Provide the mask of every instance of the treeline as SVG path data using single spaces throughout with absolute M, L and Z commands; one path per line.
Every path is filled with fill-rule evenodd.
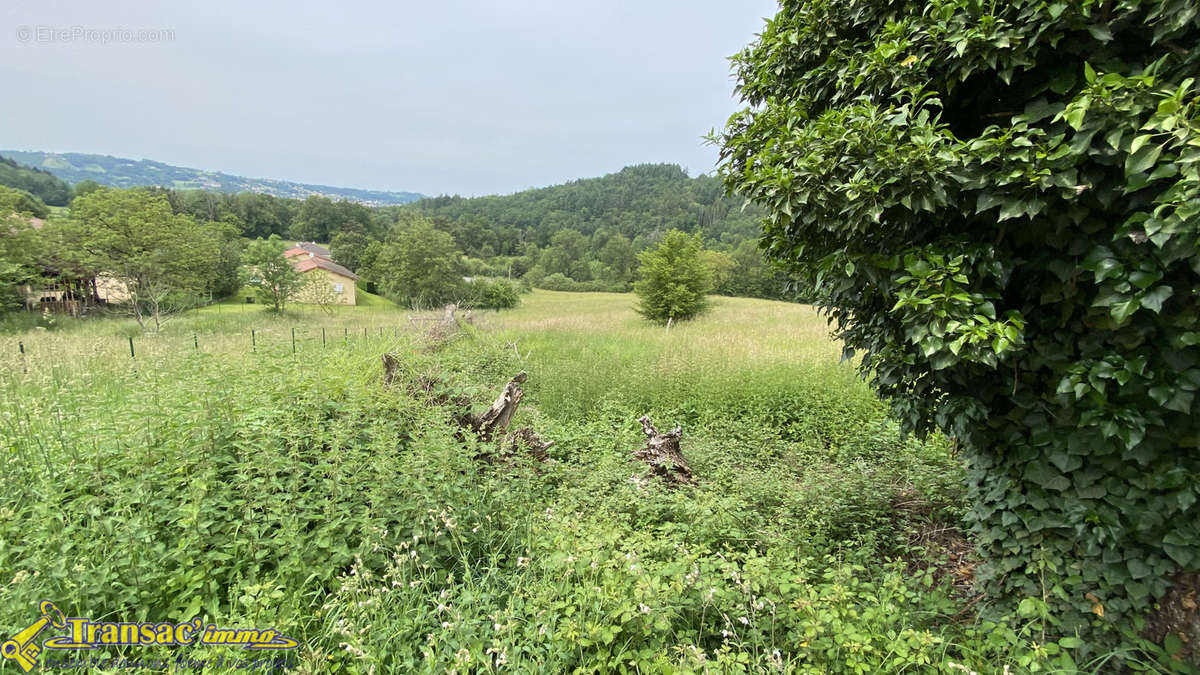
M 638 254 L 655 246 L 670 229 L 698 235 L 705 246 L 704 261 L 711 271 L 717 294 L 784 299 L 786 277 L 765 262 L 756 245 L 761 212 L 725 196 L 717 179 L 706 176 L 692 178 L 677 165 L 639 165 L 610 175 L 502 196 L 429 198 L 406 206 L 370 208 L 358 203 L 313 196 L 299 200 L 248 192 L 234 194 L 164 188 L 111 189 L 83 180 L 62 203 L 72 205 L 69 219 L 79 221 L 73 202 L 98 192 L 139 194 L 198 228 L 221 230 L 225 248 L 244 248 L 247 241 L 277 237 L 283 240 L 328 243 L 336 261 L 360 275 L 364 288 L 407 304 L 427 304 L 493 292 L 481 279 L 505 279 L 519 286 L 572 291 L 629 291 L 638 277 Z M 237 292 L 236 252 L 226 252 L 223 270 L 200 286 L 186 283 L 188 291 L 214 295 Z M 24 202 L 10 210 L 45 218 L 47 209 L 39 198 L 22 192 Z M 100 200 L 116 206 L 115 196 Z
M 157 327 L 172 310 L 197 304 L 200 298 L 217 298 L 232 294 L 239 288 L 242 240 L 234 227 L 220 222 L 199 222 L 187 215 L 174 213 L 165 195 L 146 189 L 94 189 L 71 199 L 69 217 L 53 217 L 39 224 L 29 220 L 33 213 L 24 207 L 24 193 L 0 186 L 0 226 L 5 236 L 0 239 L 0 310 L 20 307 L 20 286 L 50 284 L 67 299 L 82 300 L 96 294 L 98 279 L 109 278 L 122 282 L 122 293 L 128 296 L 125 306 L 144 327 Z
M 165 195 L 174 211 L 202 222 L 225 222 L 250 240 L 277 235 L 284 239 L 328 243 L 336 261 L 361 275 L 367 288 L 399 301 L 448 296 L 452 292 L 431 293 L 426 285 L 412 295 L 401 292 L 397 274 L 380 260 L 396 260 L 395 249 L 412 236 L 411 229 L 419 222 L 448 235 L 456 265 L 437 274 L 444 279 L 454 276 L 504 278 L 551 290 L 628 292 L 637 277 L 637 254 L 656 245 L 665 232 L 673 229 L 700 235 L 707 250 L 705 259 L 712 265 L 717 294 L 784 299 L 786 277 L 765 262 L 756 246 L 761 212 L 725 195 L 716 177 L 690 177 L 678 165 L 639 165 L 609 175 L 502 196 L 429 198 L 405 206 L 370 208 L 357 203 L 313 196 L 297 201 L 256 193 L 229 194 L 194 190 L 154 189 Z M 445 239 L 428 254 L 441 260 Z M 433 242 L 423 234 L 416 239 Z
M 385 213 L 421 215 L 452 236 L 461 251 L 465 252 L 470 273 L 477 275 L 522 278 L 535 286 L 552 290 L 629 291 L 637 275 L 637 254 L 656 245 L 667 231 L 674 230 L 700 235 L 707 249 L 706 258 L 713 267 L 717 293 L 769 298 L 784 298 L 786 277 L 764 262 L 756 246 L 762 213 L 756 207 L 744 208 L 743 200 L 726 197 L 718 179 L 708 176 L 690 177 L 680 166 L 667 164 L 630 166 L 614 174 L 509 195 L 468 198 L 443 196 L 421 200 L 411 205 L 379 209 Z
M 74 194 L 70 184 L 47 172 L 33 167 L 22 165 L 9 158 L 0 157 L 0 186 L 5 186 L 28 193 L 46 205 L 57 206 L 65 206 Z

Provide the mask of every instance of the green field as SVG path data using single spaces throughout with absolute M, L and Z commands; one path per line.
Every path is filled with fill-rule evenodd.
M 809 306 L 721 297 L 703 318 L 666 329 L 637 318 L 630 295 L 535 292 L 504 313 L 479 312 L 448 340 L 429 340 L 430 317 L 382 305 L 269 314 L 260 306 L 216 305 L 175 319 L 158 335 L 142 335 L 128 319 L 67 322 L 0 338 L 4 375 L 0 422 L 4 466 L 0 513 L 0 635 L 11 635 L 34 619 L 38 600 L 53 599 L 67 615 L 110 621 L 189 621 L 241 628 L 274 627 L 299 641 L 300 672 L 922 672 L 994 671 L 1042 657 L 1020 628 L 981 623 L 968 590 L 971 564 L 954 529 L 962 512 L 961 469 L 944 439 L 903 439 Z M 457 396 L 482 409 L 519 370 L 528 372 L 527 394 L 513 423 L 554 441 L 550 463 L 480 464 L 481 443 L 452 424 Z M 669 490 L 630 456 L 644 441 L 637 419 L 646 413 L 663 429 L 682 424 L 684 452 L 698 485 Z M 401 356 L 400 380 L 384 388 L 379 356 L 388 350 Z M 105 653 L 175 658 L 181 648 L 134 646 Z M 244 653 L 234 648 L 188 647 L 188 657 Z

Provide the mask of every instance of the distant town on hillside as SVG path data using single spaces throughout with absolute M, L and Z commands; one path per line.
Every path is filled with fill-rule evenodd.
M 250 178 L 218 172 L 177 166 L 146 159 L 139 160 L 103 155 L 79 153 L 57 153 L 38 151 L 0 150 L 0 156 L 11 158 L 23 164 L 41 169 L 72 183 L 90 179 L 102 185 L 117 187 L 160 186 L 178 189 L 201 189 L 228 193 L 253 192 L 284 198 L 301 199 L 314 195 L 354 201 L 369 206 L 399 205 L 416 201 L 424 196 L 418 193 L 382 191 L 299 183 L 273 179 Z

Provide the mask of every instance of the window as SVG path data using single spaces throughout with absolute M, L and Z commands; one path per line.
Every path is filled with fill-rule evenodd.
M 342 283 L 335 283 L 334 285 L 334 289 L 335 293 L 343 293 L 344 289 L 344 284 Z

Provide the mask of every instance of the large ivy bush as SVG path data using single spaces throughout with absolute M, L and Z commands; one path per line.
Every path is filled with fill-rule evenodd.
M 1200 19 L 1196 3 L 1186 0 L 880 2 L 876 0 L 787 0 L 756 41 L 733 59 L 740 94 L 746 105 L 717 136 L 726 186 L 769 209 L 763 241 L 769 256 L 793 267 L 806 293 L 829 313 L 848 354 L 861 354 L 863 371 L 909 431 L 943 430 L 959 444 L 967 465 L 973 534 L 986 561 L 977 578 L 1006 606 L 1044 621 L 1061 635 L 1090 633 L 1100 645 L 1130 626 L 1170 588 L 1173 573 L 1200 566 L 1200 404 L 1200 336 L 1196 292 L 1200 276 L 1200 116 L 1195 77 L 1200 73 Z

